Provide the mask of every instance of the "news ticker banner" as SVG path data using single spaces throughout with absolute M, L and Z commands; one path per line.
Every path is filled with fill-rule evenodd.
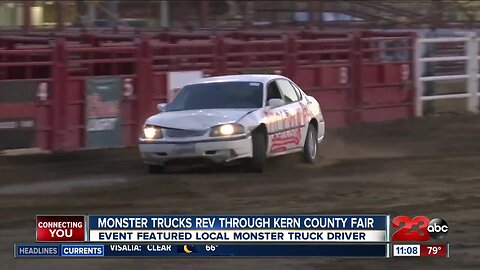
M 319 257 L 382 258 L 397 257 L 426 257 L 449 258 L 449 243 L 433 244 L 391 244 L 387 243 L 377 244 L 292 244 L 288 245 L 282 244 L 200 244 L 196 245 L 186 244 L 91 244 L 84 243 L 78 244 L 44 244 L 36 243 L 34 244 L 16 244 L 14 248 L 14 257 L 19 258 L 62 257 L 183 257 L 187 256 L 198 257 L 223 257 L 227 256 L 236 257 Z
M 292 215 L 240 216 L 233 215 L 221 216 L 213 215 L 191 216 L 169 215 L 100 215 L 54 216 L 38 215 L 36 224 L 37 236 L 37 244 L 15 244 L 14 249 L 15 257 L 22 258 L 51 257 L 171 257 L 188 255 L 205 257 L 214 256 L 236 256 L 245 257 L 260 256 L 277 256 L 366 257 L 449 257 L 449 243 L 432 243 L 429 239 L 444 240 L 449 229 L 446 221 L 440 218 L 430 219 L 424 216 L 418 216 L 412 219 L 406 216 L 397 216 L 390 222 L 390 215 L 308 215 L 296 216 Z M 390 227 L 394 231 L 390 239 Z
M 145 242 L 198 243 L 247 243 L 256 242 L 295 243 L 317 243 L 321 242 L 342 243 L 356 243 L 389 242 L 389 215 L 368 215 L 348 216 L 344 215 L 270 216 L 192 216 L 166 215 L 142 216 L 108 216 L 86 215 L 84 216 L 37 216 L 37 242 L 67 241 L 88 242 Z
M 64 257 L 223 257 L 227 256 L 234 257 L 344 257 L 385 258 L 390 255 L 389 244 L 385 243 L 377 244 L 292 244 L 288 245 L 284 244 L 199 244 L 197 245 L 185 244 L 94 244 L 88 243 L 66 244 L 15 244 L 15 258 Z

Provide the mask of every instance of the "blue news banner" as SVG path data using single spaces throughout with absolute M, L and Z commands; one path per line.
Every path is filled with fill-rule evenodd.
M 140 229 L 151 230 L 162 229 L 169 230 L 187 229 L 185 230 L 216 229 L 226 230 L 245 229 L 300 229 L 298 230 L 317 229 L 348 230 L 386 230 L 389 226 L 389 215 L 260 215 L 201 215 L 197 216 L 185 215 L 105 215 L 101 216 L 95 215 L 88 215 L 88 220 L 89 230 L 100 230 L 104 229 L 113 230 L 138 230 Z
M 68 241 L 52 243 L 18 244 L 14 245 L 14 254 L 16 258 L 61 257 L 217 257 L 222 256 L 249 257 L 359 257 L 384 258 L 389 256 L 389 215 L 265 215 L 261 216 L 247 215 L 227 215 L 223 216 L 215 215 L 190 216 L 172 215 L 88 215 L 85 230 L 86 237 L 84 243 L 68 243 Z M 284 238 L 261 238 L 273 234 L 279 235 Z M 364 237 L 351 237 L 356 234 Z
M 388 257 L 388 244 L 315 244 L 293 245 L 263 244 L 218 244 L 184 245 L 156 244 L 15 244 L 15 258 L 22 258 L 57 257 L 170 257 L 223 257 L 227 256 L 238 257 L 358 257 L 381 258 Z

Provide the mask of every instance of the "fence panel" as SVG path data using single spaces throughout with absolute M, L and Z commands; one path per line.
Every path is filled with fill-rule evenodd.
M 459 37 L 442 37 L 422 38 L 416 39 L 416 54 L 415 61 L 417 64 L 416 81 L 417 85 L 415 111 L 417 116 L 422 116 L 425 109 L 430 110 L 433 108 L 424 108 L 424 102 L 427 101 L 461 99 L 466 99 L 466 107 L 468 112 L 478 113 L 479 109 L 479 98 L 480 96 L 478 79 L 480 78 L 479 71 L 479 39 L 476 33 L 472 32 L 467 32 Z M 425 85 L 437 82 L 441 84 L 447 82 L 453 82 L 464 81 L 466 89 L 458 91 L 443 93 L 434 93 L 434 85 Z M 432 46 L 441 47 L 448 47 L 444 45 L 449 45 L 453 50 L 447 55 L 433 57 L 428 54 Z M 439 71 L 437 67 L 436 73 L 429 70 L 428 65 L 432 63 L 442 67 L 447 63 L 453 63 L 450 68 L 454 67 L 453 72 L 446 73 L 444 68 Z M 460 60 L 460 69 L 458 66 Z M 464 87 L 455 87 L 461 89 Z M 442 72 L 439 75 L 438 71 Z
M 137 97 L 137 74 L 138 62 L 142 59 L 138 46 L 129 46 L 122 43 L 117 45 L 110 43 L 97 46 L 74 46 L 65 48 L 65 56 L 67 65 L 64 70 L 65 78 L 63 83 L 67 86 L 63 96 L 64 100 L 63 107 L 65 114 L 62 120 L 64 130 L 62 137 L 63 148 L 69 150 L 101 147 L 101 143 L 92 138 L 96 136 L 90 133 L 108 133 L 110 129 L 109 120 L 118 121 L 119 127 L 115 124 L 112 128 L 121 130 L 121 136 L 118 140 L 106 141 L 104 147 L 109 147 L 114 141 L 116 146 L 133 145 L 136 141 L 139 128 L 139 124 Z M 100 95 L 89 95 L 88 88 L 88 83 L 97 80 L 110 81 L 114 80 L 116 84 L 113 88 L 111 95 L 120 96 L 119 100 L 113 101 L 106 96 Z M 98 124 L 89 127 L 87 118 L 97 118 L 90 121 Z M 104 89 L 111 88 L 105 84 Z M 94 117 L 97 111 L 98 115 Z
M 226 39 L 224 43 L 225 65 L 225 70 L 219 71 L 223 74 L 239 74 L 248 72 L 251 70 L 269 68 L 267 69 L 281 71 L 286 64 L 286 43 L 284 39 L 276 40 L 264 40 L 242 41 L 230 39 Z
M 359 54 L 358 64 L 359 76 L 359 87 L 356 91 L 358 100 L 357 103 L 357 121 L 370 122 L 386 121 L 411 117 L 413 114 L 414 93 L 415 88 L 413 72 L 414 68 L 414 56 L 413 52 L 415 35 L 413 33 L 409 35 L 382 37 L 373 36 L 367 37 L 360 37 L 358 46 Z
M 296 41 L 296 69 L 294 79 L 302 88 L 306 93 L 316 98 L 322 107 L 326 121 L 329 128 L 344 127 L 348 125 L 351 121 L 353 87 L 352 72 L 355 68 L 352 61 L 353 57 L 353 41 L 352 37 L 346 37 L 342 38 L 333 38 L 315 39 L 311 40 L 305 39 Z
M 52 77 L 53 73 L 53 60 L 55 56 L 53 48 L 20 49 L 14 48 L 0 50 L 0 94 L 0 149 L 31 148 L 50 149 L 54 140 L 54 120 L 55 114 L 53 106 L 53 97 L 56 93 L 53 90 L 54 81 Z

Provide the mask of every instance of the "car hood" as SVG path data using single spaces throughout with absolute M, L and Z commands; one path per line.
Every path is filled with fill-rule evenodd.
M 196 130 L 204 130 L 217 125 L 236 122 L 249 112 L 256 110 L 251 108 L 247 109 L 216 109 L 194 110 L 163 112 L 153 116 L 146 120 L 146 124 L 157 125 L 162 127 L 179 129 Z

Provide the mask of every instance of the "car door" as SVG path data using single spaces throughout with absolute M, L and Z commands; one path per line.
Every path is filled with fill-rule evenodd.
M 302 121 L 303 117 L 299 117 L 302 109 L 299 103 L 300 96 L 287 79 L 278 79 L 270 82 L 267 86 L 267 102 L 272 98 L 280 98 L 284 101 L 284 105 L 274 108 L 272 108 L 266 112 L 267 116 L 267 125 L 269 133 L 269 147 L 268 151 L 269 155 L 274 155 L 289 150 L 302 147 L 301 138 L 302 140 L 301 128 L 304 124 Z

